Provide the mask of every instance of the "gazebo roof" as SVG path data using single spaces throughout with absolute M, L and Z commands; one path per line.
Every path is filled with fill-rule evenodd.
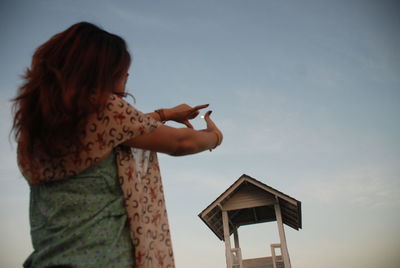
M 282 215 L 283 223 L 297 230 L 302 227 L 301 212 L 301 202 L 263 183 L 247 175 L 244 174 L 213 202 L 198 215 L 205 223 L 217 236 L 220 240 L 224 240 L 222 216 L 222 210 L 228 211 L 229 225 L 229 231 L 231 235 L 235 228 L 245 225 L 265 222 L 276 221 L 274 205 L 277 201 L 279 203 Z

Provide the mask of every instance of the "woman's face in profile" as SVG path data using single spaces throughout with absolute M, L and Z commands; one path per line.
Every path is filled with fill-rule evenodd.
M 125 91 L 126 84 L 128 79 L 129 73 L 127 72 L 126 74 L 121 77 L 117 83 L 115 90 L 117 92 L 124 93 Z

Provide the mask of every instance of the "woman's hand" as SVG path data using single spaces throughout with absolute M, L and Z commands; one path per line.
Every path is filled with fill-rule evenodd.
M 189 128 L 193 128 L 192 124 L 188 121 L 195 118 L 198 116 L 200 110 L 209 106 L 209 104 L 200 105 L 193 107 L 190 106 L 186 104 L 181 104 L 177 106 L 169 109 L 164 109 L 164 113 L 167 120 L 171 120 L 185 125 Z
M 207 125 L 207 129 L 204 131 L 213 132 L 217 135 L 217 142 L 214 148 L 218 146 L 222 143 L 223 138 L 223 134 L 222 133 L 217 127 L 213 121 L 211 120 L 210 116 L 212 112 L 213 111 L 207 111 L 204 117 L 205 120 Z

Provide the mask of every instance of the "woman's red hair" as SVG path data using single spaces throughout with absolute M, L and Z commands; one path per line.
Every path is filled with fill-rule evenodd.
M 14 120 L 12 129 L 16 139 L 29 155 L 33 155 L 34 151 L 39 149 L 50 155 L 56 155 L 65 153 L 65 148 L 73 145 L 74 151 L 78 152 L 81 148 L 80 138 L 85 126 L 88 115 L 101 110 L 121 79 L 126 75 L 131 59 L 125 41 L 119 36 L 109 33 L 90 23 L 82 22 L 73 25 L 66 30 L 55 35 L 37 49 L 33 56 L 31 66 L 24 75 L 24 83 L 19 89 L 17 96 L 13 101 Z

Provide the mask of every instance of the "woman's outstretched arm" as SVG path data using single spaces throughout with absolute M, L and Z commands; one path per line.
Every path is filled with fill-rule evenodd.
M 158 128 L 151 133 L 139 136 L 136 137 L 123 143 L 124 145 L 168 154 L 174 156 L 179 156 L 193 154 L 214 148 L 221 144 L 223 137 L 221 132 L 210 118 L 211 111 L 206 113 L 204 118 L 207 124 L 207 128 L 202 130 L 195 130 L 191 128 L 175 128 L 163 125 Z

